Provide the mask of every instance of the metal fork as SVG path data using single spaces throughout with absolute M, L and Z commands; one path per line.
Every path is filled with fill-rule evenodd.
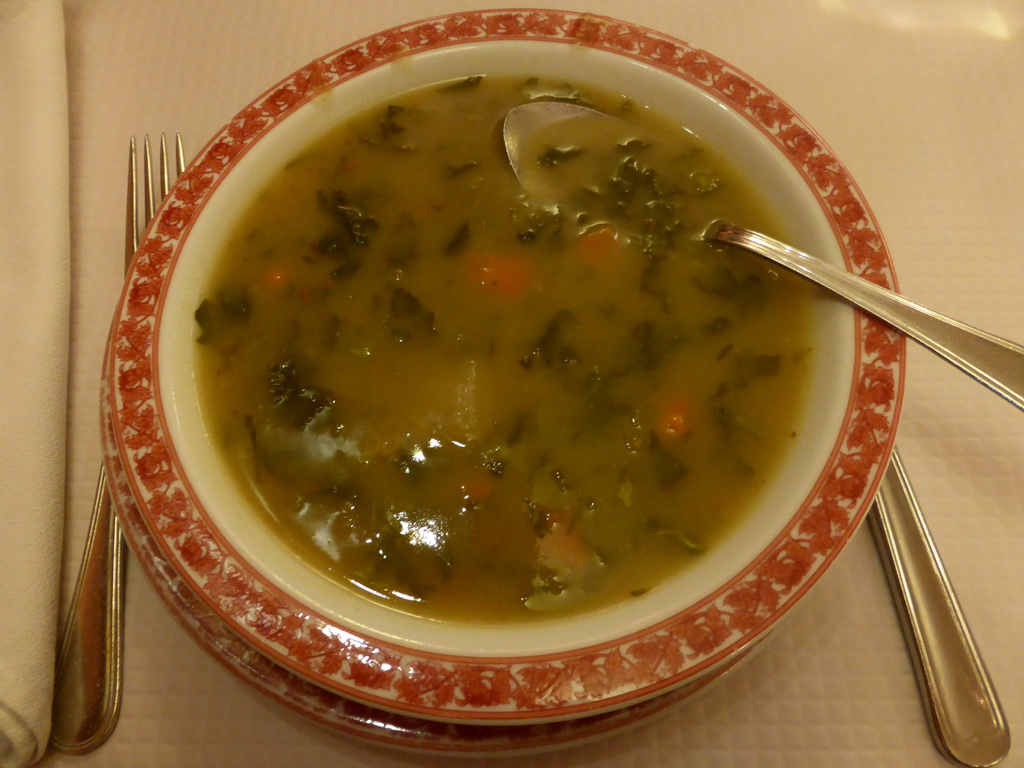
M 105 470 L 101 464 L 87 540 L 61 643 L 56 676 L 50 744 L 58 750 L 72 754 L 86 753 L 103 744 L 114 730 L 120 713 L 123 670 L 124 566 L 126 549 L 118 518 L 112 511 Z M 153 218 L 157 203 L 167 195 L 172 181 L 166 136 L 161 133 L 159 177 L 155 179 L 149 135 L 144 138 L 142 150 L 142 228 Z M 138 246 L 140 227 L 136 140 L 132 137 L 129 148 L 124 267 L 126 272 Z M 174 150 L 174 179 L 184 170 L 184 155 L 180 133 L 176 135 Z M 159 198 L 154 189 L 159 184 Z

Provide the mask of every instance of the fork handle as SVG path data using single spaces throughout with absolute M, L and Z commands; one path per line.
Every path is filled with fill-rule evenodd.
M 122 653 L 118 645 L 122 640 L 125 545 L 118 518 L 112 511 L 105 469 L 100 469 L 89 533 L 65 631 L 58 664 L 50 742 L 58 750 L 72 754 L 86 753 L 105 741 L 117 722 L 120 699 Z
M 894 451 L 869 518 L 888 575 L 927 711 L 929 723 L 936 744 L 945 755 L 960 764 L 974 768 L 994 765 L 1005 757 L 1010 747 L 1010 734 L 995 690 L 970 631 L 933 539 L 921 511 L 898 453 Z

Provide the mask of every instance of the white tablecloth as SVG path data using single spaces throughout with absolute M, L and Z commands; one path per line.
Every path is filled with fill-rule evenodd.
M 912 298 L 1004 336 L 1024 340 L 1024 250 L 1014 242 L 1024 231 L 1024 4 L 1016 0 L 592 0 L 551 5 L 615 16 L 674 35 L 724 58 L 781 96 L 824 136 L 866 193 L 891 248 L 902 290 Z M 208 0 L 180 4 L 155 0 L 69 0 L 65 2 L 70 102 L 73 270 L 67 549 L 66 593 L 83 543 L 98 462 L 98 373 L 108 323 L 120 286 L 125 157 L 128 136 L 181 130 L 190 154 L 262 90 L 319 55 L 382 28 L 443 12 L 491 6 L 471 0 L 288 0 Z M 931 743 L 897 621 L 870 535 L 865 528 L 765 651 L 716 689 L 652 722 L 596 743 L 510 762 L 547 768 L 699 766 L 850 766 L 946 766 Z M 1024 729 L 1024 565 L 1024 415 L 923 351 L 912 346 L 899 445 L 1013 728 Z M 121 724 L 105 747 L 82 758 L 48 755 L 43 766 L 312 766 L 442 766 L 447 759 L 399 754 L 327 732 L 255 692 L 199 649 L 175 623 L 133 562 L 129 575 L 126 676 Z M 1024 747 L 1018 746 L 1003 765 L 1024 766 Z

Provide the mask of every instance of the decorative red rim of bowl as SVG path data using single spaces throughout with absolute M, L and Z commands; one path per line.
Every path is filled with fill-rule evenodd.
M 289 670 L 333 692 L 382 708 L 417 716 L 458 721 L 509 723 L 582 716 L 635 703 L 690 681 L 755 643 L 817 580 L 856 529 L 867 510 L 891 450 L 903 387 L 903 338 L 879 322 L 857 314 L 855 378 L 842 434 L 814 495 L 758 559 L 716 593 L 647 631 L 600 645 L 537 657 L 488 658 L 440 656 L 365 637 L 316 615 L 247 566 L 199 509 L 183 476 L 158 403 L 153 350 L 162 298 L 178 251 L 209 196 L 240 156 L 276 123 L 324 91 L 358 74 L 412 53 L 470 42 L 525 40 L 586 46 L 636 59 L 678 77 L 719 99 L 760 129 L 802 174 L 833 228 L 849 270 L 890 288 L 896 284 L 884 241 L 858 187 L 822 139 L 778 97 L 721 59 L 669 36 L 607 17 L 551 10 L 511 9 L 451 14 L 390 29 L 344 47 L 312 62 L 256 99 L 211 140 L 171 190 L 139 248 L 115 317 L 104 374 L 111 384 L 104 408 L 111 421 L 103 426 L 107 461 L 124 464 L 131 492 L 164 557 L 204 603 L 249 644 Z

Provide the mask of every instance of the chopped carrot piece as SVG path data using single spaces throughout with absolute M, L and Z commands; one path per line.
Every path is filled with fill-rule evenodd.
M 602 267 L 608 264 L 620 250 L 617 231 L 613 226 L 606 224 L 601 224 L 590 228 L 579 235 L 576 242 L 582 258 L 595 267 Z
M 664 404 L 658 412 L 654 428 L 657 435 L 665 443 L 670 444 L 682 438 L 692 430 L 693 426 L 691 414 L 686 402 L 680 398 L 675 398 Z
M 539 540 L 538 546 L 542 563 L 556 571 L 570 571 L 582 569 L 589 565 L 593 555 L 591 550 L 578 534 L 570 530 L 566 524 L 559 522 L 553 525 L 548 533 Z
M 269 293 L 276 293 L 287 287 L 289 280 L 287 273 L 282 269 L 273 269 L 264 274 L 263 279 L 264 284 Z
M 496 489 L 495 484 L 495 479 L 491 476 L 487 474 L 480 474 L 468 478 L 460 484 L 459 489 L 464 500 L 472 503 L 476 503 L 485 501 L 493 495 Z
M 533 281 L 532 265 L 526 256 L 512 251 L 478 253 L 468 256 L 469 274 L 471 281 L 498 295 L 511 299 L 522 298 Z

